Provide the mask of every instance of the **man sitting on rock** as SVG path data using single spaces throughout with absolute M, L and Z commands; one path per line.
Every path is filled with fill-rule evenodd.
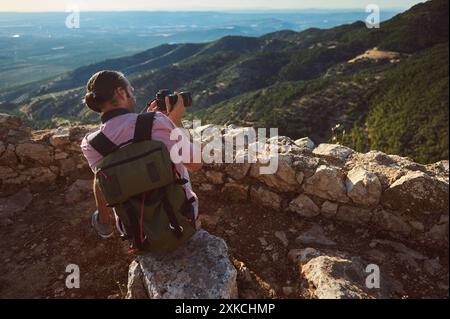
M 137 117 L 136 108 L 136 99 L 134 95 L 134 88 L 122 73 L 114 71 L 102 71 L 92 75 L 87 84 L 87 93 L 84 100 L 85 104 L 92 110 L 101 114 L 101 129 L 91 134 L 95 134 L 100 131 L 117 146 L 133 139 Z M 177 103 L 171 108 L 167 100 L 168 110 L 167 114 L 160 112 L 155 113 L 152 130 L 152 139 L 163 142 L 169 151 L 178 141 L 170 139 L 171 131 L 177 127 L 182 127 L 181 119 L 185 112 L 183 98 L 178 98 Z M 92 214 L 92 224 L 99 236 L 104 239 L 113 236 L 112 209 L 108 207 L 103 195 L 94 180 L 94 194 L 98 209 Z M 175 163 L 176 171 L 189 182 L 183 186 L 188 199 L 192 199 L 196 219 L 198 215 L 198 199 L 192 188 L 187 170 L 194 171 L 201 168 L 202 163 Z M 96 164 L 102 160 L 103 156 L 99 153 L 88 143 L 89 134 L 82 140 L 81 148 L 93 172 L 96 173 Z M 193 144 L 189 145 L 180 149 L 189 149 L 191 153 L 189 158 L 193 158 L 194 151 Z M 118 226 L 118 218 L 115 214 L 116 221 Z M 152 104 L 150 108 L 156 106 Z

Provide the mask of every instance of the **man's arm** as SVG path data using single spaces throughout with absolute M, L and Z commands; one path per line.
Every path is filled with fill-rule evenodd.
M 177 92 L 174 93 L 176 93 L 178 97 L 177 102 L 173 108 L 169 109 L 169 113 L 168 116 L 174 123 L 176 125 L 179 127 L 184 127 L 182 126 L 182 122 L 181 120 L 185 113 L 185 110 L 184 101 L 181 95 Z M 196 163 L 190 162 L 192 163 L 183 163 L 186 168 L 191 172 L 193 172 L 201 169 L 202 167 L 202 163 Z M 168 96 L 167 98 L 166 96 L 166 105 L 170 105 Z
M 169 99 L 170 98 L 166 97 L 166 104 L 168 108 L 168 113 L 166 114 L 169 119 L 178 127 L 183 128 L 181 120 L 185 113 L 185 109 L 184 102 L 182 97 L 179 93 L 175 93 L 179 96 L 177 102 L 172 108 L 170 105 Z M 195 163 L 191 162 L 182 164 L 191 172 L 193 172 L 201 169 L 203 165 L 202 163 Z M 157 102 L 153 101 L 150 105 L 147 111 L 152 111 L 156 108 Z
M 110 217 L 112 213 L 112 209 L 106 206 L 106 201 L 100 189 L 97 187 L 96 182 L 94 176 L 93 185 L 93 190 L 94 196 L 99 213 L 99 222 L 103 224 L 110 224 Z M 83 139 L 81 145 L 81 149 L 93 173 L 95 174 L 95 165 L 102 157 L 96 151 L 92 149 L 87 140 L 88 133 Z

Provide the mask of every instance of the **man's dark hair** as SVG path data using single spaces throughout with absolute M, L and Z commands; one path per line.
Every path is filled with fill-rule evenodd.
M 126 90 L 127 88 L 128 82 L 125 77 L 121 72 L 105 70 L 95 73 L 89 80 L 86 88 L 87 92 L 84 99 L 84 103 L 92 110 L 99 113 L 101 112 L 101 105 L 113 99 L 114 95 L 116 89 L 120 87 Z

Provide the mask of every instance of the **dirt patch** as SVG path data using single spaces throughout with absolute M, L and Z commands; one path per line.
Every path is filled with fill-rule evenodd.
M 379 49 L 376 48 L 368 50 L 367 51 L 360 55 L 359 55 L 352 59 L 347 62 L 349 63 L 353 63 L 359 60 L 363 59 L 376 60 L 376 61 L 381 60 L 387 60 L 394 61 L 398 59 L 402 55 L 398 52 L 388 51 L 377 50 Z
M 400 298 L 448 297 L 447 277 L 448 263 L 448 252 L 443 252 L 438 256 L 434 255 L 429 257 L 438 257 L 444 271 L 433 276 L 425 273 L 419 264 L 415 270 L 414 262 L 397 258 L 398 252 L 386 247 L 371 247 L 372 239 L 379 239 L 381 235 L 365 229 L 336 224 L 320 220 L 306 220 L 293 213 L 272 211 L 246 202 L 229 202 L 212 192 L 199 194 L 203 228 L 213 234 L 224 238 L 228 245 L 231 259 L 238 270 L 238 283 L 240 298 L 310 298 L 311 288 L 300 276 L 300 269 L 288 257 L 288 252 L 292 249 L 311 247 L 323 250 L 341 250 L 353 255 L 380 262 L 382 269 L 402 282 L 404 292 L 394 296 Z M 90 225 L 91 212 L 96 208 L 93 196 L 75 205 L 66 205 L 64 195 L 67 187 L 61 183 L 44 192 L 35 194 L 31 205 L 24 211 L 12 217 L 13 224 L 0 227 L 0 257 L 2 261 L 0 272 L 0 298 L 123 298 L 126 293 L 128 266 L 135 256 L 128 254 L 128 245 L 117 236 L 107 240 L 99 240 Z M 298 244 L 296 237 L 317 224 L 324 228 L 327 237 L 337 243 L 334 248 Z M 65 287 L 66 266 L 74 263 L 80 267 L 80 289 L 69 289 Z M 287 242 L 280 239 L 280 233 L 284 234 Z M 412 247 L 426 255 L 427 251 Z

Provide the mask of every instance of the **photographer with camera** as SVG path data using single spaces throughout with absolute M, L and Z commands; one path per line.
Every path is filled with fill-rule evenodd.
M 133 248 L 158 250 L 155 243 L 160 236 L 166 242 L 188 239 L 192 234 L 191 226 L 198 217 L 198 199 L 192 189 L 187 170 L 196 171 L 202 167 L 202 163 L 173 163 L 167 154 L 175 144 L 180 142 L 169 139 L 172 130 L 182 126 L 181 120 L 185 112 L 185 103 L 190 105 L 192 101 L 190 95 L 163 91 L 158 92 L 157 99 L 148 104 L 147 114 L 136 114 L 136 100 L 133 87 L 122 73 L 115 71 L 102 71 L 92 75 L 87 84 L 87 91 L 84 102 L 92 110 L 101 114 L 102 125 L 99 130 L 85 136 L 81 144 L 82 151 L 95 175 L 93 186 L 97 209 L 92 216 L 92 225 L 101 238 L 110 238 L 113 234 L 113 225 L 111 216 L 115 217 L 117 227 L 122 236 L 131 241 Z M 189 158 L 193 159 L 194 145 L 188 141 L 188 146 L 181 149 L 189 149 L 191 153 Z M 155 220 L 159 223 L 166 222 L 167 225 L 154 225 L 150 223 Z M 160 203 L 155 209 L 154 203 Z M 134 151 L 137 155 L 131 156 Z

